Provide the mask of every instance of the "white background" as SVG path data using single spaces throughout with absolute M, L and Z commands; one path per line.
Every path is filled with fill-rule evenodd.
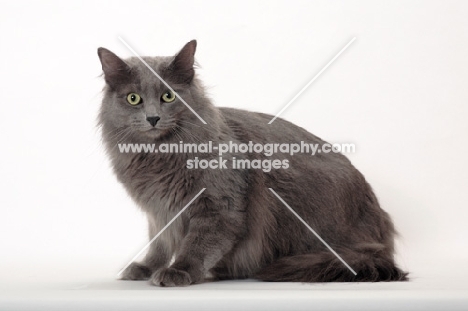
M 445 273 L 445 267 L 464 269 L 463 261 L 467 259 L 467 192 L 468 42 L 468 3 L 460 1 L 370 1 L 348 2 L 324 1 L 206 2 L 159 1 L 147 2 L 24 2 L 10 1 L 0 4 L 1 117 L 0 122 L 0 192 L 0 272 L 2 279 L 26 282 L 99 278 L 114 279 L 117 272 L 147 241 L 145 219 L 113 176 L 101 144 L 96 118 L 104 83 L 96 50 L 101 45 L 124 57 L 132 55 L 116 37 L 122 36 L 142 55 L 173 55 L 190 39 L 198 39 L 197 59 L 202 68 L 198 72 L 205 82 L 216 105 L 234 107 L 275 114 L 355 35 L 356 40 L 282 116 L 328 141 L 356 143 L 357 152 L 348 156 L 374 187 L 384 209 L 390 213 L 401 235 L 398 245 L 398 262 L 416 278 L 424 278 L 426 271 Z

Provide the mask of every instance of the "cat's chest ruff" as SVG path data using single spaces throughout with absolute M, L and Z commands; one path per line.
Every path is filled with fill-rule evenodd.
M 120 172 L 120 178 L 125 187 L 134 200 L 147 212 L 152 212 L 155 208 L 162 209 L 171 209 L 180 204 L 184 195 L 195 179 L 191 172 L 185 168 L 185 164 L 180 158 L 174 157 L 168 157 L 164 158 L 151 155 L 152 156 L 138 157 L 131 159 L 127 159 L 127 163 Z

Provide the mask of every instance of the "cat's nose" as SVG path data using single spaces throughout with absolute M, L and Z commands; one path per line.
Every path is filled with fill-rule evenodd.
M 157 116 L 148 117 L 150 116 L 146 117 L 146 120 L 154 127 L 160 119 L 160 118 L 161 117 Z

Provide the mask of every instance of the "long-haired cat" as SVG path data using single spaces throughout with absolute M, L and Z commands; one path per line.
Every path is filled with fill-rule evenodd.
M 187 161 L 196 156 L 200 159 L 218 159 L 218 153 L 122 153 L 118 147 L 119 143 L 145 143 L 158 145 L 169 143 L 226 143 L 296 143 L 301 141 L 323 145 L 324 141 L 292 123 L 279 118 L 269 126 L 271 115 L 229 108 L 216 108 L 207 96 L 194 68 L 195 41 L 190 41 L 175 56 L 143 58 L 181 98 L 178 97 L 136 57 L 123 60 L 107 49 L 98 49 L 106 84 L 99 119 L 106 148 L 116 175 L 129 194 L 147 215 L 150 239 L 154 237 L 202 188 L 207 188 L 152 244 L 143 262 L 131 264 L 122 274 L 122 279 L 135 280 L 150 279 L 152 284 L 163 286 L 183 286 L 203 282 L 208 276 L 216 280 L 254 278 L 266 281 L 319 282 L 406 281 L 408 275 L 396 266 L 394 260 L 394 227 L 387 213 L 381 209 L 375 195 L 363 175 L 340 153 L 294 154 L 277 153 L 269 157 L 261 153 L 243 153 L 234 151 L 223 156 L 229 162 L 232 158 L 248 160 L 280 159 L 288 161 L 290 165 L 266 172 L 260 169 L 235 168 L 219 169 L 187 169 Z M 301 216 L 355 271 L 356 276 L 330 251 L 313 234 L 268 188 L 271 188 Z M 186 101 L 207 124 L 203 124 L 180 98 Z

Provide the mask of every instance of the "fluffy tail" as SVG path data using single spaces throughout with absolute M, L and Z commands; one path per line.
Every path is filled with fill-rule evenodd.
M 309 254 L 286 257 L 281 258 L 257 273 L 256 278 L 264 281 L 277 282 L 370 282 L 393 281 L 408 281 L 408 273 L 404 272 L 397 267 L 392 259 L 386 258 L 380 254 L 358 253 L 349 250 L 338 252 L 357 274 L 355 275 L 333 254 L 325 251 L 317 254 Z

